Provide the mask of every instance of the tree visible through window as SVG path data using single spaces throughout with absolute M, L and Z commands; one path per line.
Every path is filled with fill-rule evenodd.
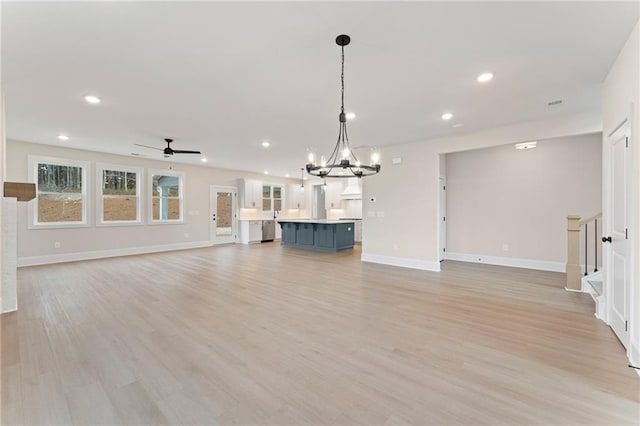
M 139 222 L 139 172 L 106 166 L 101 168 L 100 180 L 101 180 L 101 194 L 102 199 L 101 210 L 101 222 Z
M 37 208 L 34 220 L 35 224 L 66 223 L 85 223 L 85 199 L 84 188 L 85 172 L 83 167 L 78 165 L 43 161 L 36 161 L 35 165 L 37 176 Z

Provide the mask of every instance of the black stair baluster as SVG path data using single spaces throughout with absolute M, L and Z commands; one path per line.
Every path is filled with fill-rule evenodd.
M 594 259 L 595 257 L 594 264 L 594 273 L 598 271 L 597 264 L 597 249 L 598 245 L 597 226 L 597 219 L 595 219 L 594 225 L 595 223 L 594 238 Z
M 587 271 L 587 267 L 588 261 L 587 262 L 588 249 L 587 251 L 588 243 L 588 237 L 587 239 L 588 233 L 588 225 L 589 224 L 585 223 L 585 266 L 584 264 L 585 268 L 584 276 L 586 276 L 588 275 Z

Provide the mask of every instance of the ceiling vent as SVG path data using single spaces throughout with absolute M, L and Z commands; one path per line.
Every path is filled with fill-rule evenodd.
M 555 106 L 559 105 L 563 103 L 563 100 L 559 99 L 561 100 L 555 100 L 548 102 L 548 106 Z

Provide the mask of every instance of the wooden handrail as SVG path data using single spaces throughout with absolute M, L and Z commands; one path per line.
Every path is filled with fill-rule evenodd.
M 588 223 L 593 222 L 593 221 L 602 217 L 602 212 L 599 213 L 594 215 L 587 218 L 583 219 L 580 220 L 579 223 L 581 226 Z

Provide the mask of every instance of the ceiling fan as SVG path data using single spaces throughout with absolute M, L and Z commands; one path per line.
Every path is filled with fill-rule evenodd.
M 170 145 L 174 140 L 166 137 L 164 140 L 167 144 L 167 148 L 159 148 L 145 145 L 141 144 L 134 144 L 134 145 L 163 151 L 165 158 L 174 154 L 201 154 L 201 151 L 187 150 L 176 150 L 172 149 Z

